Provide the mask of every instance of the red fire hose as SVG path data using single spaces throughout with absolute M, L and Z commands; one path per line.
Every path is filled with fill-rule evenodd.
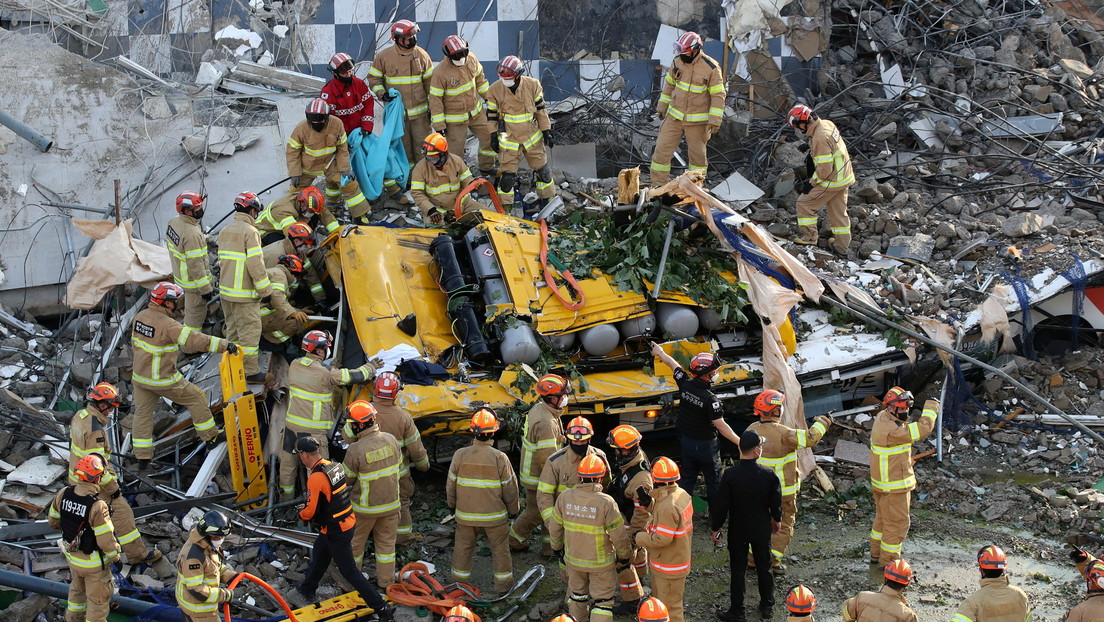
M 549 266 L 549 250 L 548 246 L 549 232 L 546 220 L 542 219 L 539 222 L 541 235 L 540 260 L 542 267 L 544 279 L 552 292 L 565 308 L 572 311 L 577 311 L 583 308 L 586 302 L 585 295 L 572 273 L 553 256 L 551 260 L 569 286 L 578 294 L 578 301 L 573 301 L 562 294 Z
M 226 586 L 230 589 L 233 590 L 243 578 L 248 578 L 269 593 L 280 605 L 288 617 L 289 622 L 299 622 L 284 598 L 262 579 L 248 573 L 240 573 Z M 230 607 L 230 602 L 223 603 L 223 610 L 225 622 L 231 622 Z

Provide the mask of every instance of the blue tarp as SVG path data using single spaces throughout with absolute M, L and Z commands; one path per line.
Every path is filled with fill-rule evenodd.
M 384 178 L 394 180 L 401 189 L 406 187 L 410 169 L 403 143 L 405 110 L 400 94 L 393 87 L 389 92 L 393 99 L 385 105 L 383 117 L 383 131 L 379 134 L 364 134 L 360 128 L 355 129 L 349 137 L 349 143 L 352 171 L 360 185 L 361 191 L 368 200 L 376 200 L 382 195 Z

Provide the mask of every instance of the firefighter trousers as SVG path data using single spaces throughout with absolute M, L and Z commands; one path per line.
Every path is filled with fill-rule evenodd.
M 150 552 L 142 537 L 136 525 L 133 511 L 119 490 L 118 482 L 113 482 L 99 491 L 99 498 L 108 504 L 116 538 L 127 557 L 128 562 L 133 565 L 142 562 Z
M 198 292 L 193 290 L 185 290 L 184 295 L 184 302 L 183 325 L 199 330 L 202 326 L 207 316 L 208 308 L 208 304 Z
M 406 546 L 414 541 L 410 505 L 415 488 L 413 479 L 409 473 L 400 477 L 399 483 L 400 509 L 398 516 L 396 546 Z
M 299 437 L 304 436 L 312 436 L 319 444 L 319 452 L 324 459 L 329 459 L 329 441 L 325 434 L 320 432 L 315 434 L 305 433 L 300 433 L 284 428 L 283 437 L 279 453 L 279 482 L 282 497 L 289 499 L 295 494 L 296 475 L 301 467 L 301 462 L 293 452 Z
M 600 568 L 584 568 L 568 564 L 567 568 L 569 597 L 568 612 L 579 622 L 586 622 L 588 618 L 588 600 L 593 597 L 594 603 L 589 612 L 589 622 L 611 622 L 613 618 L 612 610 L 616 588 L 616 572 L 613 564 Z
M 499 160 L 499 180 L 496 186 L 501 203 L 505 206 L 513 204 L 517 182 L 516 176 L 523 155 L 534 172 L 533 183 L 534 190 L 541 199 L 551 199 L 555 194 L 555 187 L 552 180 L 550 168 L 541 173 L 548 165 L 548 154 L 542 137 L 538 142 L 528 149 L 521 145 L 514 149 L 500 143 Z M 504 183 L 509 183 L 509 188 L 504 188 Z M 545 174 L 547 181 L 540 176 Z
M 432 131 L 428 113 L 423 113 L 413 117 L 407 116 L 404 121 L 404 133 L 402 140 L 406 153 L 408 161 L 412 167 L 422 157 L 421 150 L 421 146 L 424 140 Z
M 376 562 L 376 577 L 377 583 L 382 589 L 394 582 L 396 558 L 396 531 L 399 520 L 399 514 L 395 513 L 385 516 L 379 516 L 357 513 L 357 520 L 352 541 L 352 548 L 355 562 L 359 568 L 362 564 L 367 541 L 371 536 L 373 543 Z
M 644 593 L 640 578 L 647 573 L 647 551 L 643 548 L 635 548 L 631 554 L 629 567 L 617 573 L 618 588 L 623 601 L 630 602 L 639 600 L 643 597 Z
M 684 595 L 687 573 L 680 573 L 680 575 L 671 575 L 660 572 L 653 572 L 651 579 L 651 583 L 654 596 L 663 602 L 668 608 L 670 622 L 684 622 Z
M 771 536 L 772 565 L 777 566 L 783 557 L 793 536 L 797 509 L 797 493 L 782 496 L 782 518 L 779 532 Z
M 870 535 L 870 560 L 878 559 L 879 564 L 884 566 L 901 557 L 901 549 L 910 527 L 910 513 L 911 491 L 891 493 L 873 490 L 876 512 Z
M 670 175 L 672 158 L 684 135 L 686 140 L 689 163 L 688 170 L 699 170 L 704 172 L 707 168 L 707 144 L 711 134 L 711 127 L 705 123 L 687 124 L 668 115 L 664 120 L 658 135 L 650 166 L 651 186 L 658 186 L 668 182 Z
M 510 530 L 511 547 L 519 550 L 524 548 L 533 532 L 544 525 L 536 499 L 536 489 L 525 488 L 525 504 L 521 513 L 516 517 Z M 542 554 L 551 555 L 550 538 L 547 528 L 541 530 L 541 546 Z
M 328 205 L 332 207 L 336 204 L 339 196 L 343 196 L 345 207 L 349 210 L 351 217 L 356 218 L 366 215 L 370 211 L 370 206 L 362 192 L 358 182 L 355 178 L 342 185 L 340 172 L 328 172 L 325 177 L 325 193 Z
M 205 441 L 217 437 L 217 429 L 209 406 L 207 394 L 195 384 L 182 379 L 175 383 L 161 387 L 153 387 L 134 382 L 132 386 L 135 408 L 132 427 L 134 455 L 139 459 L 153 459 L 153 414 L 158 404 L 159 399 L 163 397 L 188 409 L 196 431 L 200 438 Z
M 374 610 L 378 610 L 387 604 L 357 566 L 353 557 L 351 541 L 353 536 L 353 529 L 339 532 L 337 526 L 327 527 L 327 533 L 319 533 L 315 540 L 303 582 L 297 586 L 300 592 L 306 594 L 313 594 L 332 562 L 337 568 L 340 574 L 359 594 L 362 600 Z
M 258 360 L 259 344 L 262 332 L 262 324 L 260 314 L 260 300 L 241 301 L 237 300 L 227 300 L 223 297 L 221 304 L 223 310 L 225 323 L 225 338 L 241 347 L 244 357 L 243 364 L 245 376 L 250 376 L 260 372 Z
M 512 559 L 508 544 L 509 523 L 504 523 L 494 526 L 478 526 L 457 524 L 455 538 L 451 573 L 453 581 L 470 582 L 473 555 L 480 528 L 485 532 L 492 557 L 495 582 L 495 591 L 500 594 L 504 593 L 514 585 Z
M 813 244 L 818 241 L 818 210 L 822 207 L 826 207 L 831 231 L 834 237 L 834 245 L 837 251 L 846 254 L 851 242 L 851 224 L 847 211 L 848 187 L 826 188 L 815 185 L 809 192 L 799 196 L 796 207 L 798 229 L 803 242 Z
M 478 165 L 481 172 L 494 171 L 496 155 L 490 144 L 493 127 L 487 122 L 485 111 L 481 111 L 476 115 L 470 118 L 467 122 L 453 123 L 447 123 L 444 134 L 452 152 L 464 157 L 467 134 L 469 130 L 477 139 L 479 144 L 478 159 Z
M 68 592 L 65 622 L 106 622 L 110 609 L 110 600 L 114 590 L 114 582 L 109 564 L 101 568 L 83 568 L 70 564 L 71 578 Z

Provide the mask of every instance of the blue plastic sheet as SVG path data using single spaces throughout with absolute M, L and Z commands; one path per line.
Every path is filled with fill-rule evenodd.
M 362 193 L 369 200 L 376 200 L 382 195 L 384 179 L 393 179 L 400 188 L 406 188 L 410 167 L 403 143 L 405 110 L 399 92 L 393 88 L 388 91 L 393 99 L 385 105 L 383 117 L 383 131 L 379 134 L 364 134 L 360 128 L 355 129 L 348 138 L 352 169 L 360 185 Z

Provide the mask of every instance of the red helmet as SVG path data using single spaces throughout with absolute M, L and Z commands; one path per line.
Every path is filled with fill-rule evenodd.
M 192 213 L 203 210 L 206 198 L 206 195 L 195 192 L 188 191 L 180 194 L 176 200 L 176 211 L 181 214 L 190 215 L 183 210 L 187 209 Z
M 569 422 L 565 430 L 565 434 L 568 439 L 577 441 L 588 440 L 593 436 L 594 430 L 589 420 L 581 416 L 577 416 Z
M 418 24 L 412 21 L 403 19 L 395 22 L 391 27 L 391 37 L 393 41 L 399 38 L 414 37 L 420 30 Z
M 119 392 L 115 386 L 106 382 L 102 382 L 89 389 L 87 396 L 87 400 L 91 402 L 105 402 L 114 407 L 118 407 L 121 402 L 119 398 Z
M 394 372 L 381 372 L 376 378 L 373 384 L 373 396 L 380 399 L 396 399 L 402 387 L 400 376 Z
M 285 232 L 285 236 L 292 242 L 294 247 L 298 249 L 299 245 L 304 244 L 309 247 L 313 247 L 315 243 L 311 229 L 306 224 L 299 222 L 295 222 L 289 226 Z
M 106 470 L 105 462 L 102 456 L 95 453 L 91 453 L 81 458 L 74 467 L 75 474 L 78 480 L 84 482 L 96 483 L 100 482 Z
M 445 56 L 453 60 L 460 60 L 467 57 L 469 53 L 469 47 L 467 42 L 458 35 L 450 35 L 445 40 L 442 47 Z
M 252 210 L 263 211 L 264 206 L 255 193 L 246 191 L 239 194 L 234 201 L 234 210 L 243 212 Z
M 882 403 L 885 406 L 904 408 L 908 408 L 912 405 L 914 398 L 912 393 L 896 386 L 890 389 L 886 394 Z
M 761 417 L 779 417 L 785 401 L 785 395 L 780 391 L 772 389 L 765 389 L 754 399 L 754 410 L 755 414 Z
M 500 61 L 497 67 L 498 75 L 502 78 L 511 79 L 515 79 L 521 76 L 524 72 L 524 67 L 522 62 L 519 57 L 511 55 L 504 58 Z
M 316 125 L 324 124 L 328 119 L 330 112 L 330 104 L 325 100 L 317 98 L 311 101 L 307 106 L 305 112 L 306 120 L 310 123 Z
M 331 58 L 328 65 L 331 72 L 335 73 L 342 73 L 353 68 L 354 61 L 350 55 L 343 53 L 336 53 Z
M 720 367 L 720 363 L 715 355 L 709 352 L 703 352 L 694 356 L 691 360 L 689 366 L 690 373 L 695 376 L 702 376 Z
M 278 264 L 285 266 L 292 275 L 299 277 L 304 273 L 305 268 L 304 263 L 298 256 L 285 254 L 278 257 Z
M 1005 553 L 1001 548 L 995 545 L 987 545 L 978 550 L 977 557 L 979 568 L 990 570 L 1002 570 L 1006 568 L 1007 560 Z
M 472 415 L 471 419 L 470 430 L 476 434 L 491 434 L 499 430 L 499 420 L 498 416 L 493 409 L 484 407 L 479 409 Z
M 691 31 L 684 34 L 675 42 L 674 47 L 675 53 L 680 55 L 693 54 L 701 50 L 702 46 L 702 38 L 696 33 Z
M 366 423 L 375 419 L 377 412 L 376 408 L 369 402 L 364 400 L 356 400 L 348 405 L 346 409 L 346 415 L 353 421 L 360 423 Z
M 321 354 L 327 348 L 331 347 L 333 343 L 333 339 L 328 332 L 321 330 L 311 330 L 304 337 L 301 344 L 302 349 L 309 353 Z
M 816 598 L 812 591 L 804 585 L 798 585 L 791 590 L 786 598 L 786 605 L 789 610 L 794 613 L 800 613 L 811 614 L 814 610 L 816 606 Z
M 672 459 L 665 457 L 660 457 L 652 464 L 651 473 L 653 482 L 660 483 L 671 483 L 676 482 L 681 478 L 679 467 Z
M 321 191 L 317 187 L 309 186 L 299 191 L 296 197 L 296 201 L 300 204 L 300 212 L 305 214 L 308 211 L 317 214 L 323 211 L 325 204 L 325 198 Z
M 595 454 L 589 454 L 580 461 L 577 470 L 578 476 L 583 479 L 593 478 L 594 479 L 604 477 L 607 473 L 608 469 L 604 460 Z
M 813 114 L 812 108 L 804 104 L 797 104 L 791 108 L 788 114 L 787 123 L 792 127 L 804 130 L 804 126 L 808 124 Z M 802 128 L 798 128 L 798 123 L 802 124 Z
M 892 581 L 906 586 L 909 585 L 913 577 L 913 573 L 911 567 L 908 562 L 903 559 L 896 559 L 884 568 L 884 576 L 886 580 Z
M 159 282 L 150 292 L 149 299 L 151 303 L 164 306 L 166 302 L 178 300 L 184 296 L 184 290 L 179 286 L 170 282 Z
M 546 374 L 537 381 L 536 392 L 543 397 L 555 397 L 571 393 L 571 386 L 565 378 L 555 374 Z

